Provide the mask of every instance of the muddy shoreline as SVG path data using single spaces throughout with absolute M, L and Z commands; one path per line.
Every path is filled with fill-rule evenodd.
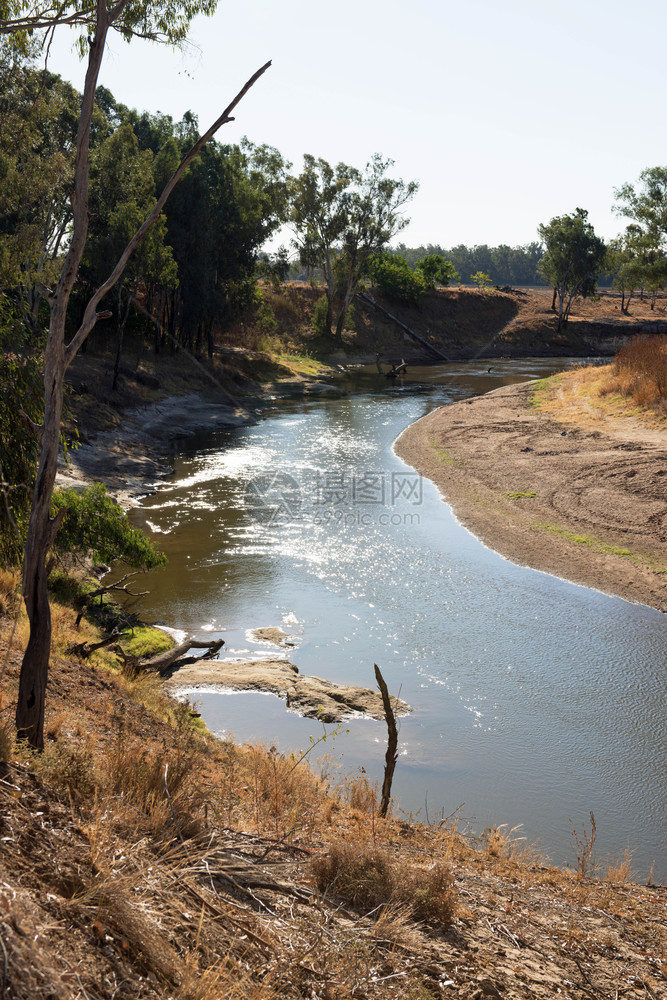
M 122 429 L 103 430 L 91 441 L 70 452 L 67 465 L 61 458 L 56 485 L 63 488 L 72 487 L 85 488 L 90 482 L 102 482 L 124 509 L 135 506 L 139 497 L 151 491 L 156 481 L 170 473 L 169 455 L 175 441 L 203 431 L 239 427 L 256 421 L 259 412 L 213 400 L 200 393 L 190 393 L 180 396 L 172 396 L 152 404 L 124 411 Z
M 512 561 L 631 601 L 667 611 L 667 435 L 645 433 L 631 421 L 613 421 L 588 428 L 559 422 L 533 406 L 534 383 L 522 383 L 437 409 L 406 429 L 395 443 L 396 454 L 435 484 L 459 521 L 484 543 Z

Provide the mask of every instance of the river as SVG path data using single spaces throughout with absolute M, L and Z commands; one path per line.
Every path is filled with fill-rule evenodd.
M 373 687 L 373 663 L 380 665 L 390 689 L 414 707 L 400 723 L 400 755 L 394 782 L 396 810 L 431 823 L 460 809 L 460 824 L 477 833 L 496 823 L 519 827 L 512 836 L 536 843 L 556 864 L 576 864 L 572 824 L 580 835 L 593 810 L 597 826 L 596 853 L 601 860 L 619 856 L 629 845 L 638 879 L 644 880 L 655 861 L 655 878 L 665 878 L 667 702 L 664 679 L 667 644 L 667 618 L 657 611 L 512 564 L 484 546 L 458 523 L 432 483 L 421 479 L 393 453 L 392 444 L 406 426 L 439 405 L 563 369 L 566 359 L 463 363 L 413 370 L 395 384 L 367 369 L 342 381 L 352 392 L 341 399 L 278 403 L 258 425 L 187 440 L 173 459 L 174 470 L 132 514 L 134 523 L 148 530 L 170 559 L 166 569 L 150 573 L 141 614 L 204 638 L 224 637 L 226 658 L 275 655 L 275 647 L 250 640 L 250 628 L 280 625 L 297 643 L 288 655 L 302 673 Z M 286 752 L 305 746 L 322 732 L 321 725 L 287 711 L 283 702 L 271 695 L 198 692 L 194 697 L 211 731 L 243 741 L 261 740 Z M 351 775 L 363 766 L 372 781 L 381 777 L 386 730 L 383 723 L 356 718 L 326 742 L 330 772 Z

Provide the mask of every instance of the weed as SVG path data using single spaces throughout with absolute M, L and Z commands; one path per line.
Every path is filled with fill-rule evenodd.
M 597 835 L 595 819 L 592 810 L 590 816 L 591 824 L 590 831 L 587 830 L 585 824 L 582 825 L 582 833 L 578 834 L 575 826 L 570 818 L 570 822 L 572 830 L 571 834 L 577 860 L 577 873 L 580 878 L 584 878 L 594 870 L 594 857 L 593 853 Z
M 503 495 L 504 497 L 509 499 L 530 498 L 535 498 L 537 495 L 536 491 L 528 490 L 523 490 L 521 491 L 517 491 L 505 492 Z
M 604 880 L 614 883 L 625 884 L 636 879 L 636 874 L 633 870 L 631 865 L 633 852 L 628 845 L 620 857 L 609 865 Z
M 377 782 L 371 784 L 363 767 L 357 776 L 347 776 L 339 783 L 337 790 L 340 797 L 353 809 L 365 814 L 374 815 L 378 813 L 378 791 Z
M 513 837 L 515 833 L 522 828 L 524 824 L 519 824 L 510 829 L 507 824 L 500 824 L 485 829 L 482 836 L 485 851 L 492 857 L 513 857 L 517 852 L 519 845 L 525 845 L 526 837 Z
M 42 753 L 34 756 L 34 769 L 55 787 L 68 792 L 74 802 L 81 803 L 91 803 L 100 787 L 101 779 L 95 767 L 93 749 L 90 743 L 79 744 L 69 736 L 63 736 L 46 746 Z

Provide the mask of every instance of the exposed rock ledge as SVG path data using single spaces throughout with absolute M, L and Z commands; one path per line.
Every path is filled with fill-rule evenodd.
M 320 719 L 325 722 L 338 723 L 353 715 L 360 715 L 382 720 L 384 715 L 380 693 L 366 688 L 335 684 L 314 676 L 302 676 L 296 666 L 284 659 L 273 658 L 247 661 L 209 661 L 187 665 L 168 674 L 166 686 L 172 693 L 182 689 L 211 687 L 237 691 L 258 691 L 272 693 L 285 699 L 288 707 L 306 717 Z M 391 703 L 397 715 L 404 715 L 411 711 L 411 707 L 396 697 Z

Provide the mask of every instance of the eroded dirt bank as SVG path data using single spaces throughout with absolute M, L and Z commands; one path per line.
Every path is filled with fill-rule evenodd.
M 630 417 L 576 419 L 565 409 L 556 417 L 535 406 L 536 383 L 525 383 L 441 408 L 409 427 L 396 442 L 396 454 L 436 484 L 460 521 L 482 541 L 511 560 L 663 611 L 667 610 L 667 432 L 659 427 L 652 429 Z

